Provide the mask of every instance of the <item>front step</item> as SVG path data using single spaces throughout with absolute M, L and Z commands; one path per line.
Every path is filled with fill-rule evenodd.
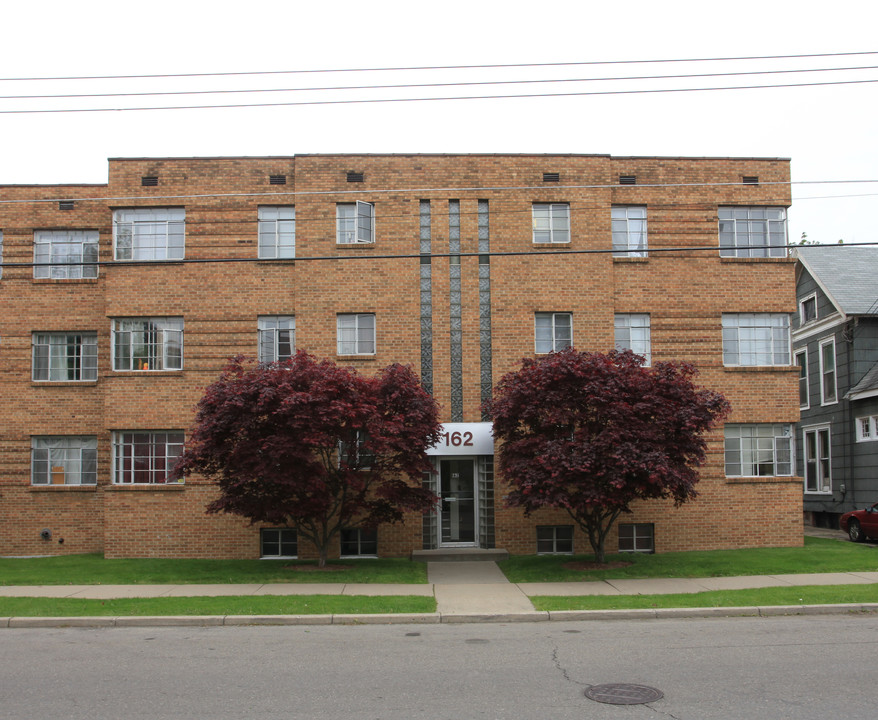
M 477 561 L 498 561 L 507 559 L 509 555 L 508 551 L 501 549 L 463 548 L 443 548 L 434 550 L 416 550 L 411 553 L 411 560 L 427 562 L 454 562 Z

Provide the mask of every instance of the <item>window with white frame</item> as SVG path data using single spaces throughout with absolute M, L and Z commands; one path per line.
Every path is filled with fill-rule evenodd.
M 817 304 L 816 293 L 815 293 L 801 300 L 799 305 L 800 313 L 800 324 L 803 325 L 806 323 L 817 319 Z
M 726 424 L 724 429 L 725 457 L 725 476 L 730 477 L 757 477 L 792 476 L 793 439 L 792 426 L 788 424 Z
M 861 442 L 878 440 L 878 416 L 874 416 L 861 417 L 856 419 L 856 441 Z
M 295 318 L 291 316 L 259 316 L 258 321 L 258 361 L 264 363 L 283 361 L 291 357 L 295 350 Z
M 655 549 L 654 544 L 654 524 L 650 523 L 620 523 L 618 527 L 619 552 L 631 552 L 654 553 Z
M 34 234 L 34 278 L 71 279 L 96 278 L 98 274 L 98 251 L 99 235 L 98 231 L 75 230 L 37 230 Z
M 351 469 L 360 470 L 367 470 L 371 467 L 374 460 L 374 455 L 366 446 L 368 439 L 368 432 L 361 430 L 356 430 L 351 433 L 350 439 L 346 441 L 340 441 L 338 447 L 338 453 L 339 467 L 343 466 Z
M 258 211 L 258 258 L 263 259 L 295 258 L 295 206 L 259 206 Z
M 787 257 L 787 241 L 786 212 L 784 208 L 770 207 L 722 207 L 718 209 L 720 242 L 720 256 L 725 257 L 752 258 Z
M 643 206 L 616 206 L 611 208 L 612 238 L 612 245 L 613 255 L 619 257 L 647 257 L 647 208 Z
M 375 242 L 374 204 L 357 200 L 355 203 L 337 203 L 337 244 L 366 244 Z
M 619 350 L 630 350 L 644 357 L 646 365 L 651 365 L 650 314 L 616 314 L 614 319 L 615 329 L 615 347 Z
M 378 542 L 376 529 L 355 528 L 343 528 L 340 534 L 340 553 L 341 557 L 378 557 L 377 546 Z
M 568 203 L 534 203 L 532 207 L 533 221 L 533 243 L 570 243 L 570 211 Z
M 97 333 L 32 333 L 32 376 L 34 381 L 92 381 L 97 379 Z
M 811 493 L 831 493 L 831 438 L 829 426 L 803 428 L 804 450 L 804 475 L 805 491 Z
M 178 260 L 184 258 L 185 240 L 185 208 L 150 208 L 121 209 L 114 211 L 114 243 L 116 260 L 150 261 L 155 260 Z
M 835 350 L 835 342 L 834 337 L 820 342 L 819 346 L 821 393 L 821 404 L 825 405 L 837 403 L 836 355 Z
M 155 317 L 149 318 L 117 319 L 113 321 L 113 369 L 117 371 L 137 370 L 141 371 L 181 370 L 183 366 L 183 332 L 184 324 L 182 318 Z
M 289 528 L 265 528 L 260 531 L 260 553 L 262 558 L 283 558 L 292 559 L 297 558 L 298 554 L 297 545 L 297 530 Z
M 183 479 L 172 472 L 183 450 L 184 440 L 184 433 L 177 431 L 128 431 L 114 433 L 114 484 L 172 484 L 181 483 Z
M 535 353 L 540 354 L 560 351 L 572 345 L 572 313 L 537 312 L 535 316 Z
M 803 349 L 795 352 L 795 359 L 798 369 L 800 409 L 808 409 L 810 405 L 809 398 L 809 383 L 808 366 L 807 349 Z
M 573 554 L 573 539 L 574 529 L 573 525 L 557 525 L 555 526 L 537 526 L 536 530 L 537 536 L 537 554 Z
M 725 366 L 788 366 L 790 362 L 790 328 L 789 315 L 785 313 L 763 313 L 735 314 L 727 313 L 722 315 L 723 357 Z
M 337 315 L 337 355 L 374 355 L 376 351 L 375 315 L 368 313 Z
M 31 480 L 33 485 L 94 485 L 97 481 L 96 467 L 97 463 L 97 438 L 93 436 L 33 436 L 31 440 Z

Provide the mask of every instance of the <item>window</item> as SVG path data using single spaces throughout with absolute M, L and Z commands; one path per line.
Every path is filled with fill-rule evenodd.
M 534 203 L 532 207 L 533 217 L 533 243 L 568 243 L 570 239 L 570 216 L 568 203 Z
M 32 372 L 34 381 L 92 381 L 97 379 L 97 333 L 34 333 L 32 337 L 32 353 L 33 359 Z
M 720 256 L 725 257 L 752 258 L 787 257 L 786 213 L 784 208 L 761 207 L 727 207 L 718 209 L 720 242 Z
M 795 358 L 799 371 L 799 389 L 800 409 L 808 409 L 810 404 L 809 401 L 809 384 L 808 369 L 807 350 L 803 349 L 795 353 Z
M 612 248 L 614 256 L 647 257 L 647 207 L 629 206 L 613 207 L 611 211 L 612 233 Z
M 535 313 L 535 352 L 541 354 L 560 351 L 572 345 L 572 315 L 568 313 Z
M 99 231 L 63 230 L 39 230 L 34 233 L 34 278 L 71 279 L 96 278 L 98 274 L 97 268 Z
M 32 484 L 37 485 L 96 485 L 97 440 L 96 436 L 39 436 L 32 438 L 31 463 Z
M 723 314 L 722 319 L 723 347 L 723 358 L 725 366 L 782 366 L 790 364 L 790 340 L 789 315 L 784 313 L 761 313 L 759 314 Z
M 259 206 L 258 211 L 258 258 L 263 259 L 295 258 L 295 208 L 291 206 Z
M 792 476 L 792 427 L 787 424 L 727 424 L 724 431 L 725 437 L 725 476 L 730 477 L 755 477 Z
M 835 348 L 835 342 L 833 337 L 820 343 L 820 365 L 821 387 L 821 405 L 837 403 L 836 363 Z
M 260 531 L 260 548 L 261 557 L 266 558 L 296 558 L 298 554 L 297 549 L 297 534 L 296 530 L 288 528 L 265 528 Z
M 630 350 L 644 357 L 646 365 L 651 365 L 650 314 L 615 314 L 615 347 L 619 350 Z
M 374 460 L 374 454 L 365 447 L 368 440 L 368 434 L 362 430 L 352 431 L 349 441 L 339 441 L 338 452 L 339 465 L 356 470 L 367 470 L 371 467 Z
M 269 363 L 285 360 L 293 355 L 295 348 L 295 318 L 291 316 L 263 316 L 258 318 L 258 358 L 261 363 Z
M 823 427 L 807 428 L 803 430 L 804 440 L 804 454 L 805 492 L 814 493 L 831 493 L 831 453 L 830 430 L 828 426 Z
M 341 530 L 341 545 L 340 556 L 345 557 L 368 556 L 377 557 L 377 529 L 348 528 Z
M 816 294 L 811 295 L 800 302 L 800 324 L 803 325 L 808 322 L 816 320 L 817 316 L 817 305 Z
M 114 211 L 114 240 L 116 260 L 170 260 L 183 259 L 185 239 L 185 210 L 181 208 L 135 208 Z
M 651 523 L 619 523 L 619 552 L 631 552 L 654 553 L 654 525 Z
M 537 554 L 573 554 L 573 535 L 574 529 L 572 525 L 562 525 L 560 526 L 539 526 L 536 528 L 537 534 Z
M 374 204 L 358 201 L 354 203 L 337 203 L 337 244 L 352 244 L 373 243 L 375 239 L 374 228 Z
M 339 314 L 337 318 L 337 354 L 342 355 L 374 355 L 376 351 L 375 314 Z
M 174 467 L 183 450 L 184 432 L 120 432 L 114 434 L 114 484 L 166 484 L 181 483 L 182 479 L 173 474 Z
M 878 416 L 865 417 L 857 418 L 856 423 L 856 441 L 859 442 L 878 440 Z
M 114 366 L 115 371 L 136 370 L 140 371 L 181 370 L 183 366 L 183 320 L 179 318 L 138 318 L 138 319 L 113 320 Z

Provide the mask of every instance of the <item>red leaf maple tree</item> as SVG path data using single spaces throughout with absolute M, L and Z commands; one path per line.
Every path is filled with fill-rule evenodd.
M 621 513 L 630 513 L 630 504 L 637 499 L 672 498 L 677 506 L 696 496 L 697 467 L 704 463 L 706 447 L 704 433 L 728 415 L 731 406 L 721 393 L 696 387 L 692 380 L 697 371 L 690 363 L 660 362 L 646 368 L 642 357 L 629 351 L 602 353 L 581 352 L 570 348 L 543 357 L 523 359 L 521 368 L 504 376 L 495 387 L 493 399 L 485 405 L 493 420 L 494 437 L 500 441 L 498 467 L 512 487 L 506 503 L 523 508 L 526 514 L 541 508 L 563 508 L 587 534 L 597 562 L 605 562 L 604 539 Z
M 319 566 L 324 568 L 330 547 L 344 527 L 370 528 L 403 520 L 404 510 L 429 511 L 437 498 L 420 484 L 421 473 L 432 469 L 424 451 L 439 440 L 438 406 L 410 368 L 394 363 L 371 378 L 300 351 L 286 361 L 269 364 L 250 363 L 239 356 L 230 362 L 217 381 L 208 387 L 198 405 L 195 425 L 176 470 L 183 475 L 197 473 L 216 480 L 221 496 L 208 506 L 208 512 L 237 514 L 256 522 L 295 528 L 299 537 L 311 541 L 319 553 Z

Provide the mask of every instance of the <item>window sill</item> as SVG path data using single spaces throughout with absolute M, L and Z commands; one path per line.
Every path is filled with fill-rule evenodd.
M 363 361 L 370 362 L 377 361 L 377 355 L 336 355 L 335 360 L 340 362 L 357 361 Z
M 31 485 L 28 492 L 36 492 L 38 493 L 47 492 L 51 493 L 56 492 L 80 492 L 93 493 L 97 491 L 97 484 L 76 485 L 72 484 L 68 485 L 50 485 Z
M 136 376 L 140 377 L 147 376 L 153 377 L 160 376 L 184 376 L 184 370 L 113 370 L 111 377 L 129 377 Z
M 349 243 L 337 242 L 336 245 L 337 248 L 357 248 L 370 249 L 376 247 L 376 241 L 366 242 Z
M 566 241 L 564 242 L 533 242 L 532 245 L 533 248 L 538 249 L 554 247 L 570 247 L 573 243 L 570 241 Z
M 33 284 L 97 284 L 100 278 L 32 278 Z
M 775 258 L 768 258 L 762 257 L 752 258 L 724 257 L 720 256 L 720 261 L 724 263 L 774 263 L 791 264 L 797 262 L 796 258 L 791 257 Z
M 181 491 L 185 489 L 185 483 L 153 483 L 131 484 L 115 484 L 107 486 L 107 491 L 114 492 L 150 492 L 155 491 L 159 492 L 170 491 Z
M 723 365 L 724 372 L 766 373 L 767 372 L 798 373 L 799 370 L 798 366 L 792 365 L 760 366 L 733 366 Z
M 650 258 L 648 257 L 635 257 L 619 256 L 613 255 L 613 262 L 626 263 L 648 263 Z
M 67 381 L 57 381 L 45 380 L 41 381 L 31 380 L 31 387 L 49 388 L 68 387 L 95 387 L 99 384 L 97 380 Z
M 811 491 L 805 490 L 803 495 L 809 496 L 830 497 L 834 494 L 831 490 L 827 491 Z
M 802 477 L 792 476 L 758 476 L 754 477 L 725 477 L 726 484 L 764 484 L 768 483 L 775 484 L 791 483 L 802 484 Z

